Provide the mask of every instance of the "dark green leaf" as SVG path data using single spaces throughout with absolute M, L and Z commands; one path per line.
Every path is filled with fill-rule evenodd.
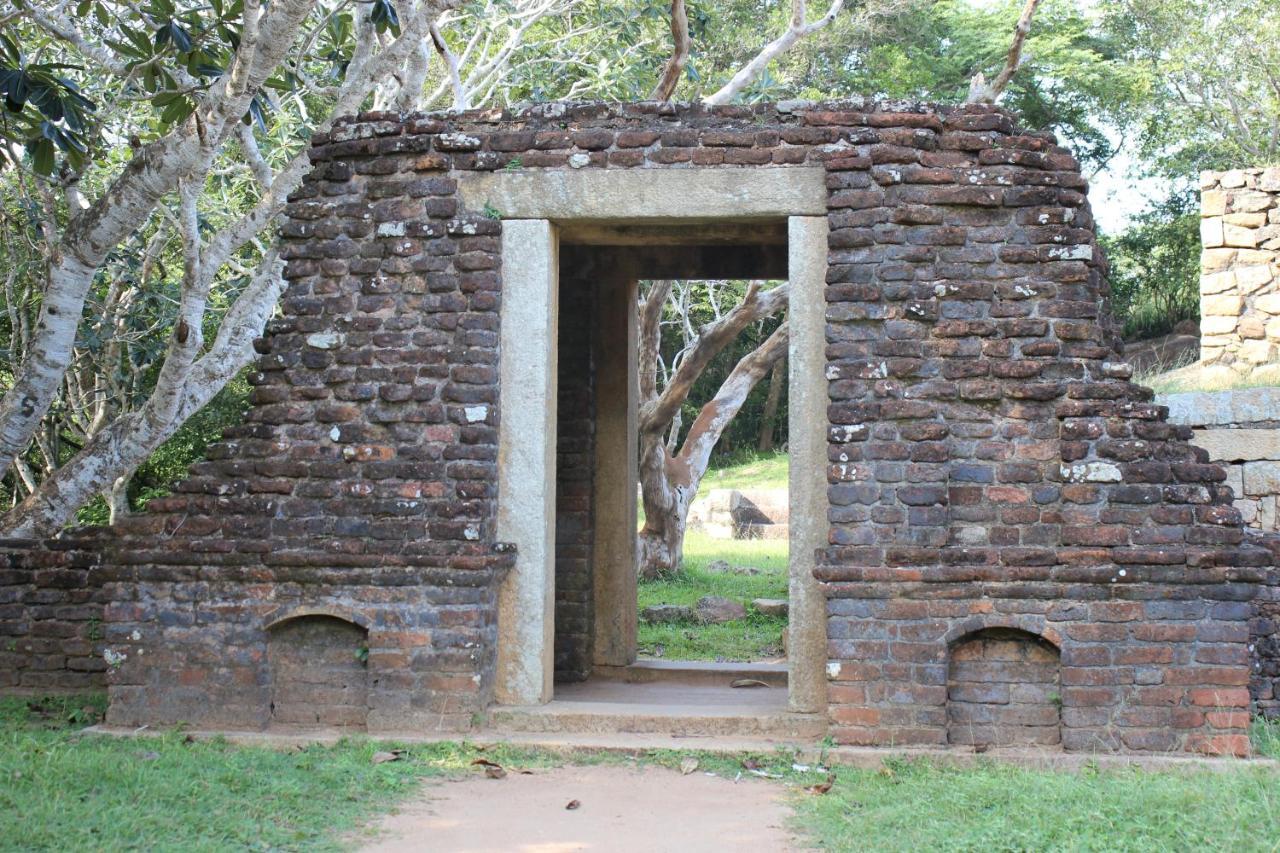
M 53 144 L 49 139 L 41 137 L 31 142 L 29 149 L 31 153 L 34 168 L 37 173 L 43 175 L 48 175 L 52 173 L 55 161 L 55 149 Z

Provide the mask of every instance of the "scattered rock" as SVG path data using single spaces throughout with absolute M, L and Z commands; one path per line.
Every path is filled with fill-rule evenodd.
M 760 569 L 754 567 L 744 566 L 734 566 L 724 560 L 714 560 L 706 565 L 705 571 L 712 573 L 743 575 L 757 575 L 761 573 Z
M 787 600 L 777 599 L 770 599 L 760 598 L 752 601 L 752 605 L 755 610 L 761 614 L 767 616 L 784 617 L 788 615 L 789 606 Z
M 730 599 L 718 596 L 705 596 L 696 602 L 696 612 L 698 620 L 705 624 L 715 624 L 727 622 L 743 618 L 747 615 L 744 605 Z
M 642 621 L 653 624 L 689 621 L 694 618 L 694 612 L 692 608 L 683 605 L 661 604 L 644 608 L 639 615 Z

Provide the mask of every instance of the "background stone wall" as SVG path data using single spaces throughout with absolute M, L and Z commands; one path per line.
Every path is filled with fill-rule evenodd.
M 1280 336 L 1280 167 L 1201 173 L 1202 208 L 1201 213 L 1201 361 L 1229 365 L 1242 374 L 1252 374 L 1265 366 L 1280 379 L 1280 367 L 1276 366 Z

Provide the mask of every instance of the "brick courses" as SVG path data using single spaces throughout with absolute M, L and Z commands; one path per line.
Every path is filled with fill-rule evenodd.
M 831 731 L 842 744 L 922 745 L 948 742 L 948 666 L 976 631 L 1023 630 L 1058 651 L 1062 746 L 1071 750 L 1247 752 L 1249 627 L 1273 552 L 1244 534 L 1222 474 L 1129 376 L 1109 314 L 1109 293 L 1077 162 L 1050 135 L 1021 131 L 1005 113 L 986 107 L 942 108 L 855 100 L 821 105 L 702 106 L 563 104 L 437 118 L 367 114 L 313 138 L 314 171 L 290 202 L 281 235 L 290 287 L 264 341 L 251 412 L 170 497 L 123 523 L 105 552 L 107 640 L 126 659 L 110 672 L 112 722 L 264 725 L 268 718 L 267 627 L 292 613 L 328 612 L 368 626 L 369 728 L 468 727 L 493 697 L 494 589 L 511 556 L 494 538 L 501 224 L 458 205 L 457 184 L 471 171 L 501 169 L 638 169 L 820 165 L 826 169 L 830 228 L 827 300 L 830 538 L 817 570 L 829 597 Z

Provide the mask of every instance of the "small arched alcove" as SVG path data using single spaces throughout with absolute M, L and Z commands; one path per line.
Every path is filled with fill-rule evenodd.
M 993 627 L 978 630 L 960 638 L 949 647 L 947 706 L 947 733 L 950 744 L 981 746 L 1056 746 L 1060 744 L 1060 657 L 1058 648 L 1041 636 L 1015 628 Z
M 268 630 L 268 659 L 271 682 L 271 719 L 274 724 L 365 728 L 368 708 L 368 629 L 348 620 L 325 614 L 306 614 L 275 622 Z

